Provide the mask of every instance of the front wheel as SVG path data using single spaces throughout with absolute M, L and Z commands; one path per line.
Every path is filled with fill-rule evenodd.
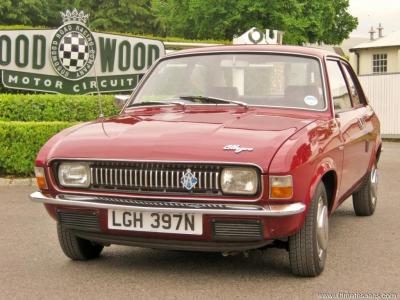
M 289 238 L 289 256 L 292 273 L 299 276 L 310 277 L 318 276 L 324 269 L 327 254 L 328 236 L 328 213 L 327 196 L 324 184 L 321 182 L 317 187 L 306 217 L 303 225 L 299 232 Z
M 378 170 L 375 164 L 372 169 L 367 175 L 363 183 L 357 192 L 353 193 L 353 205 L 356 216 L 371 216 L 374 212 L 376 208 L 377 201 L 378 181 Z
M 83 239 L 76 236 L 69 230 L 65 228 L 60 224 L 58 222 L 57 228 L 58 236 L 60 245 L 65 255 L 73 260 L 87 260 L 99 257 L 99 256 L 102 251 L 104 247 L 101 245 L 95 243 L 88 240 Z

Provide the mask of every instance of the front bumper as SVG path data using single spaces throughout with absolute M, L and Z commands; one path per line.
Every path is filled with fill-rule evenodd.
M 55 197 L 47 196 L 40 192 L 35 192 L 30 195 L 31 200 L 35 202 L 54 205 L 79 207 L 86 208 L 109 209 L 121 209 L 152 212 L 167 213 L 199 213 L 209 215 L 238 216 L 275 217 L 283 217 L 303 213 L 306 207 L 304 203 L 299 202 L 288 204 L 277 204 L 264 206 L 254 205 L 226 204 L 196 203 L 171 202 L 122 198 L 117 198 L 94 196 L 84 196 L 63 194 Z

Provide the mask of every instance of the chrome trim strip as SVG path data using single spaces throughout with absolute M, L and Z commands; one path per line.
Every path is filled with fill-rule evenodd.
M 94 172 L 93 168 L 90 168 L 90 174 L 91 172 L 90 180 L 90 184 L 93 185 L 94 176 Z
M 153 171 L 151 168 L 149 172 L 150 177 L 150 181 L 149 186 L 151 189 L 153 186 Z
M 138 179 L 137 174 L 137 170 L 136 168 L 134 173 L 135 175 L 135 180 L 134 183 L 135 181 L 135 186 L 138 186 Z
M 180 204 L 191 206 L 191 208 L 167 207 L 151 207 L 134 205 L 112 204 L 98 202 L 94 202 L 101 200 L 97 197 L 73 195 L 62 195 L 61 199 L 59 195 L 55 198 L 46 196 L 40 192 L 35 192 L 30 195 L 30 197 L 33 202 L 57 205 L 71 206 L 88 208 L 111 209 L 122 209 L 140 211 L 144 211 L 172 213 L 196 213 L 218 215 L 234 215 L 241 216 L 245 215 L 250 216 L 269 216 L 276 217 L 293 215 L 301 213 L 305 210 L 305 204 L 300 202 L 289 204 L 276 204 L 265 207 L 256 205 L 246 205 L 216 204 L 222 208 L 207 208 L 207 204 L 200 204 L 192 203 Z

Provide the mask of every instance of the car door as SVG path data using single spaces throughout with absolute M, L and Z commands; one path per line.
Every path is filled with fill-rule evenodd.
M 351 98 L 352 99 L 353 107 L 357 114 L 359 121 L 360 135 L 359 139 L 361 140 L 363 145 L 361 145 L 360 150 L 357 154 L 358 165 L 360 169 L 361 176 L 365 175 L 368 170 L 369 164 L 373 149 L 375 149 L 375 143 L 376 139 L 374 135 L 374 127 L 373 120 L 374 112 L 372 108 L 368 105 L 367 101 L 360 84 L 353 70 L 350 65 L 346 62 L 342 61 L 341 63 L 345 76 L 347 80 Z
M 355 184 L 360 180 L 365 173 L 364 158 L 360 164 L 360 153 L 364 154 L 364 139 L 362 131 L 362 125 L 360 119 L 360 113 L 353 105 L 349 90 L 349 86 L 345 76 L 344 69 L 339 59 L 327 60 L 327 67 L 333 107 L 335 118 L 339 126 L 341 143 L 340 148 L 343 152 L 343 160 L 339 193 L 339 198 L 350 191 Z

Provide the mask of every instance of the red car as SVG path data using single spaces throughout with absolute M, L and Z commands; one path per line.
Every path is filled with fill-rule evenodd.
M 382 148 L 379 120 L 370 106 L 355 74 L 348 62 L 335 54 L 316 49 L 290 46 L 257 46 L 212 47 L 178 52 L 161 59 L 146 74 L 118 116 L 78 125 L 63 131 L 50 139 L 38 154 L 35 171 L 40 191 L 31 194 L 32 201 L 44 203 L 49 215 L 56 220 L 61 248 L 72 260 L 84 260 L 98 257 L 104 246 L 115 244 L 178 250 L 217 251 L 227 255 L 258 248 L 279 247 L 288 250 L 292 273 L 303 276 L 316 276 L 323 271 L 327 255 L 329 218 L 340 204 L 352 194 L 355 215 L 368 216 L 373 214 L 377 203 L 377 165 Z

